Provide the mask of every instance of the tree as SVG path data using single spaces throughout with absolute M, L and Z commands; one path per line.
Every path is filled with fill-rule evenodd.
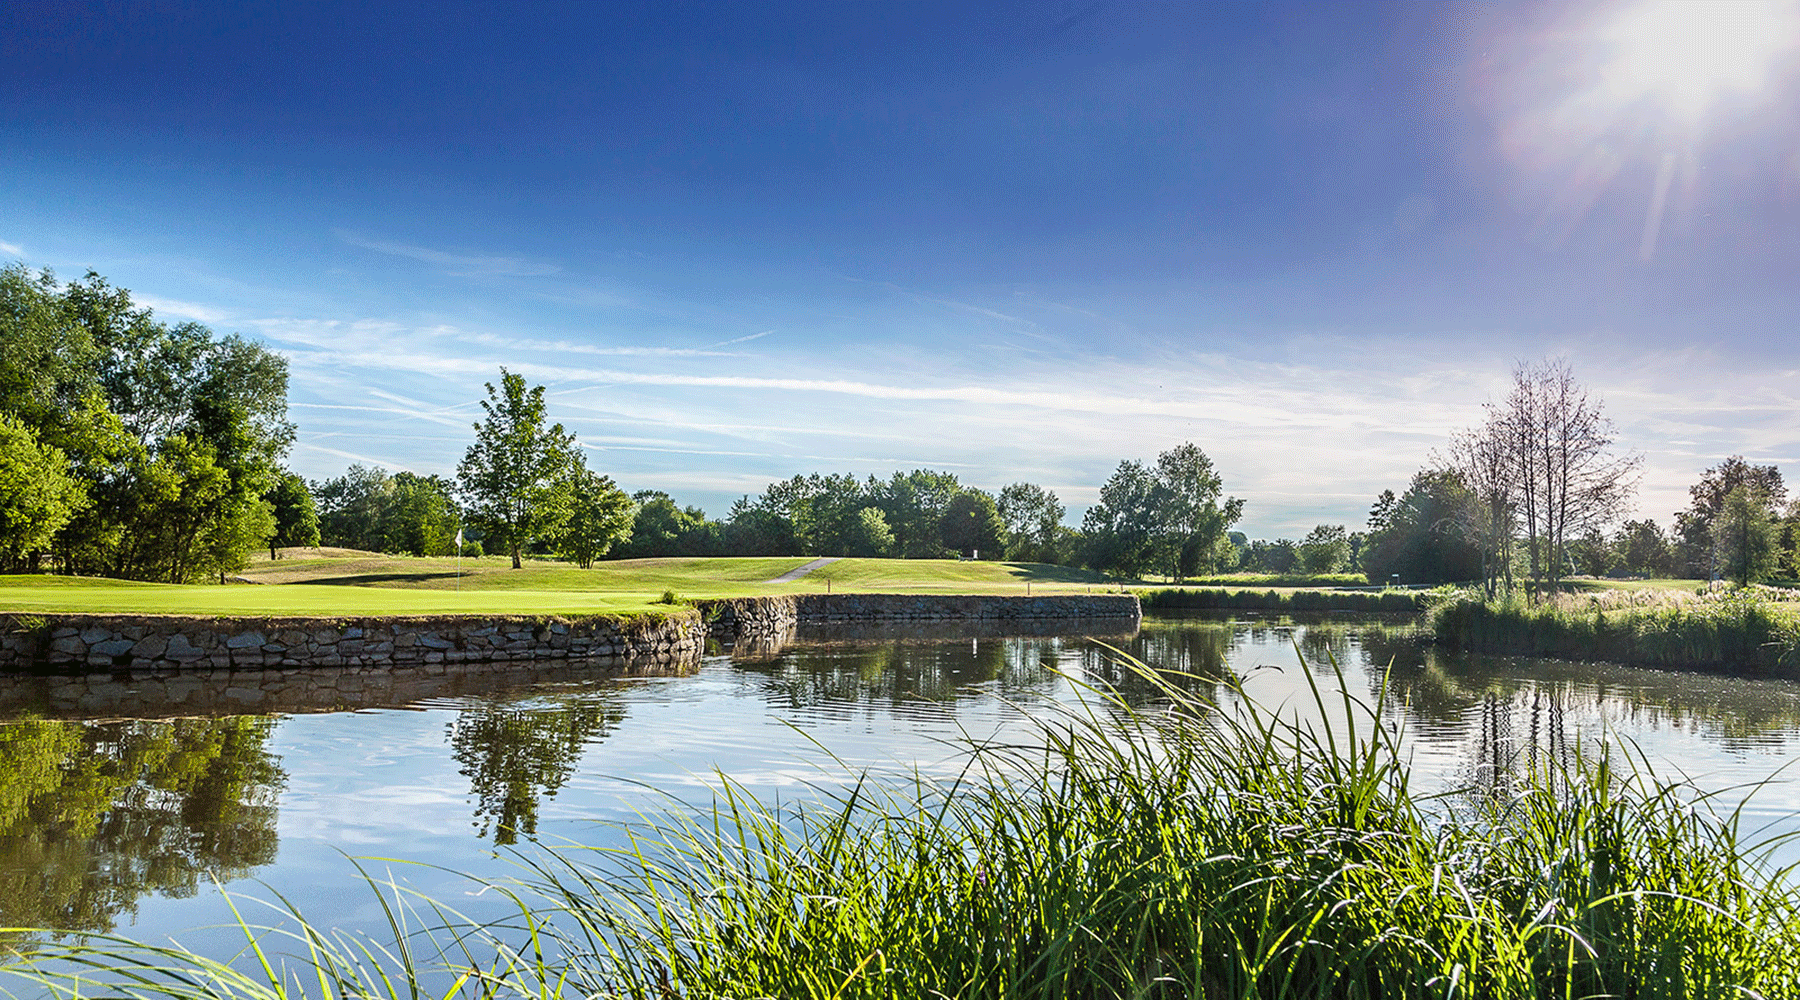
M 1730 495 L 1740 489 L 1747 490 L 1746 497 L 1758 499 L 1765 505 L 1767 515 L 1772 519 L 1786 498 L 1786 487 L 1779 469 L 1773 465 L 1752 465 L 1741 456 L 1731 456 L 1716 466 L 1705 470 L 1699 482 L 1690 487 L 1690 507 L 1675 515 L 1675 534 L 1679 560 L 1684 571 L 1696 577 L 1716 579 L 1724 570 L 1720 545 L 1721 533 L 1718 522 L 1725 512 Z
M 610 478 L 595 473 L 583 465 L 574 470 L 569 492 L 571 499 L 569 516 L 555 540 L 557 552 L 585 569 L 590 568 L 595 559 L 605 554 L 611 546 L 630 537 L 637 505 Z
M 7 565 L 19 568 L 30 554 L 44 548 L 87 502 L 86 492 L 69 473 L 67 459 L 59 449 L 41 444 L 32 429 L 10 416 L 0 415 L 0 557 Z
M 1244 501 L 1233 497 L 1219 503 L 1223 481 L 1199 447 L 1186 443 L 1159 455 L 1154 471 L 1135 461 L 1122 462 L 1084 518 L 1083 531 L 1088 537 L 1088 561 L 1094 568 L 1137 577 L 1150 568 L 1160 568 L 1176 579 L 1210 565 L 1219 557 L 1229 529 L 1241 516 Z
M 558 423 L 546 426 L 544 386 L 527 387 L 523 377 L 501 368 L 501 386 L 486 383 L 488 399 L 481 401 L 487 418 L 473 426 L 477 435 L 458 467 L 458 482 L 467 505 L 468 519 L 484 531 L 485 537 L 508 549 L 514 570 L 522 567 L 521 550 L 526 543 L 555 535 L 569 515 L 570 471 L 575 461 L 575 438 Z
M 381 469 L 352 463 L 342 476 L 312 484 L 311 489 L 315 498 L 321 543 L 330 546 L 371 551 L 386 551 L 393 487 L 392 477 Z
M 1001 557 L 1005 528 L 994 499 L 984 492 L 967 488 L 950 501 L 942 517 L 940 535 L 944 545 L 960 553 L 967 553 L 978 558 L 981 551 L 987 550 L 990 559 Z
M 1002 488 L 997 501 L 997 510 L 1003 523 L 1006 541 L 1005 554 L 1008 559 L 1033 562 L 1057 562 L 1057 534 L 1066 511 L 1055 492 L 1030 483 L 1018 482 Z
M 282 471 L 274 488 L 263 499 L 270 506 L 275 529 L 268 539 L 271 560 L 277 559 L 277 547 L 318 546 L 320 538 L 319 524 L 314 498 L 304 479 L 291 472 Z
M 1774 517 L 1767 493 L 1750 484 L 1740 484 L 1727 493 L 1712 527 L 1722 573 L 1741 586 L 1773 576 L 1780 562 L 1780 528 Z
M 1663 577 L 1672 573 L 1672 554 L 1668 540 L 1654 520 L 1627 520 L 1614 537 L 1613 544 L 1620 566 L 1627 575 L 1642 577 Z
M 1367 545 L 1362 555 L 1364 571 L 1371 583 L 1387 583 L 1396 577 L 1403 583 L 1442 583 L 1474 579 L 1481 572 L 1482 554 L 1459 527 L 1466 521 L 1465 506 L 1477 502 L 1456 473 L 1439 469 L 1427 469 L 1415 474 L 1406 492 L 1398 497 L 1391 490 L 1382 492 L 1370 511 Z
M 1326 574 L 1338 572 L 1350 565 L 1351 549 L 1346 528 L 1341 525 L 1316 525 L 1298 545 L 1299 562 L 1308 573 Z
M 881 508 L 894 537 L 892 554 L 904 558 L 938 558 L 954 547 L 946 543 L 941 533 L 945 513 L 951 502 L 965 490 L 954 474 L 925 469 L 916 469 L 909 473 L 895 472 L 885 483 L 871 477 L 862 493 L 863 498 Z
M 1576 384 L 1566 362 L 1553 360 L 1514 369 L 1512 390 L 1497 415 L 1504 440 L 1510 445 L 1516 496 L 1525 523 L 1527 551 L 1535 589 L 1555 591 L 1564 572 L 1569 539 L 1613 523 L 1627 505 L 1637 480 L 1642 458 L 1634 454 L 1616 455 L 1612 452 L 1614 428 L 1604 415 L 1601 401 Z
M 894 539 L 883 512 L 879 507 L 871 505 L 860 510 L 845 541 L 845 548 L 848 555 L 864 558 L 875 558 L 885 556 L 892 550 Z

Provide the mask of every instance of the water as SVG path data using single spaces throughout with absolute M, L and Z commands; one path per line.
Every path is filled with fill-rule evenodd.
M 818 794 L 864 767 L 910 766 L 949 776 L 960 766 L 959 741 L 1027 733 L 1023 714 L 1090 695 L 1089 685 L 1118 684 L 1132 700 L 1152 693 L 1113 666 L 1108 649 L 1083 636 L 964 637 L 816 638 L 784 648 L 717 655 L 664 675 L 619 676 L 576 667 L 529 665 L 371 674 L 241 671 L 201 677 L 0 678 L 0 782 L 0 925 L 109 930 L 221 952 L 231 947 L 230 913 L 218 887 L 260 899 L 282 895 L 318 925 L 385 931 L 380 903 L 357 877 L 356 864 L 477 915 L 496 913 L 504 901 L 454 872 L 494 878 L 517 873 L 517 857 L 555 844 L 616 842 L 608 822 L 709 801 L 720 771 L 771 800 Z M 1800 750 L 1800 684 L 1448 653 L 1427 648 L 1404 622 L 1332 617 L 1305 622 L 1240 616 L 1147 619 L 1141 633 L 1105 640 L 1151 663 L 1217 677 L 1230 670 L 1260 704 L 1316 715 L 1298 656 L 1324 669 L 1334 659 L 1350 692 L 1404 721 L 1417 778 L 1426 789 L 1480 780 L 1517 748 L 1628 740 L 1660 770 L 1717 790 L 1768 779 Z M 1800 827 L 1800 788 L 1777 780 L 1753 796 L 1748 816 L 1776 831 Z

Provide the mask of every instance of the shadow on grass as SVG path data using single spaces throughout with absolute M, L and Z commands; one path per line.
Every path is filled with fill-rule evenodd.
M 457 578 L 459 574 L 453 571 L 431 572 L 421 571 L 406 573 L 373 573 L 316 578 L 293 581 L 286 585 L 374 586 L 380 586 L 392 584 L 419 583 Z

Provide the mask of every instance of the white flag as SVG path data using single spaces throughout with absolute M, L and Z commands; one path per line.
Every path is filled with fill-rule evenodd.
M 459 549 L 464 545 L 464 537 L 463 530 L 459 528 L 455 541 Z

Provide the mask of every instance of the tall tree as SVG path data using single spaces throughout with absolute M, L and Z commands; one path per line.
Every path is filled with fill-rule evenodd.
M 1751 484 L 1740 484 L 1726 494 L 1712 528 L 1723 574 L 1741 586 L 1768 578 L 1776 571 L 1780 560 L 1780 527 L 1773 514 L 1773 507 L 1766 493 Z
M 543 385 L 528 388 L 523 377 L 502 368 L 500 387 L 486 383 L 488 398 L 482 402 L 486 418 L 473 426 L 477 435 L 458 467 L 458 481 L 467 505 L 468 519 L 509 552 L 514 570 L 522 567 L 521 551 L 526 543 L 555 535 L 568 517 L 570 472 L 575 462 L 575 438 L 559 424 L 547 424 Z
M 69 472 L 68 460 L 59 449 L 41 444 L 31 428 L 11 417 L 0 413 L 0 561 L 12 568 L 24 568 L 30 555 L 46 548 L 55 536 L 87 502 L 86 493 Z
M 636 508 L 634 501 L 609 478 L 594 472 L 582 464 L 572 471 L 570 515 L 555 539 L 557 553 L 576 562 L 583 569 L 590 568 L 595 559 L 605 554 L 613 545 L 630 537 Z
M 1321 524 L 1314 527 L 1298 545 L 1299 562 L 1307 572 L 1322 574 L 1339 572 L 1348 567 L 1352 554 L 1347 531 L 1344 525 L 1327 525 Z
M 1058 560 L 1057 546 L 1058 532 L 1066 511 L 1058 496 L 1052 491 L 1031 483 L 1017 482 L 1002 488 L 997 501 L 997 508 L 1005 529 L 1007 558 L 1021 561 L 1054 562 Z
M 1478 502 L 1454 472 L 1428 468 L 1416 473 L 1404 494 L 1397 496 L 1390 490 L 1382 493 L 1370 511 L 1367 545 L 1362 554 L 1363 569 L 1371 583 L 1384 584 L 1397 579 L 1403 583 L 1442 583 L 1475 579 L 1482 566 L 1480 550 L 1459 527 L 1466 521 L 1465 506 Z
M 1512 390 L 1494 415 L 1510 454 L 1517 501 L 1525 523 L 1526 545 L 1535 590 L 1556 590 L 1567 564 L 1567 545 L 1571 539 L 1614 523 L 1627 506 L 1637 481 L 1642 458 L 1634 454 L 1618 455 L 1613 452 L 1614 427 L 1604 415 L 1602 402 L 1576 383 L 1567 362 L 1551 360 L 1514 369 Z
M 967 553 L 976 558 L 985 549 L 990 559 L 1001 557 L 1005 529 L 993 498 L 980 490 L 966 489 L 951 500 L 944 513 L 940 530 L 944 545 L 960 553 Z
M 1222 556 L 1229 528 L 1242 516 L 1243 500 L 1232 497 L 1220 502 L 1222 480 L 1209 459 L 1196 445 L 1185 443 L 1160 454 L 1154 470 L 1134 461 L 1122 462 L 1084 518 L 1083 531 L 1088 537 L 1088 562 L 1097 568 L 1135 576 L 1155 567 L 1177 579 L 1211 565 Z
M 1730 494 L 1740 489 L 1747 491 L 1746 496 L 1762 503 L 1771 519 L 1785 501 L 1787 492 L 1782 475 L 1776 465 L 1752 465 L 1741 456 L 1734 455 L 1703 472 L 1701 479 L 1690 488 L 1691 506 L 1675 515 L 1675 534 L 1683 570 L 1693 576 L 1715 579 L 1724 571 L 1718 522 L 1725 512 Z

